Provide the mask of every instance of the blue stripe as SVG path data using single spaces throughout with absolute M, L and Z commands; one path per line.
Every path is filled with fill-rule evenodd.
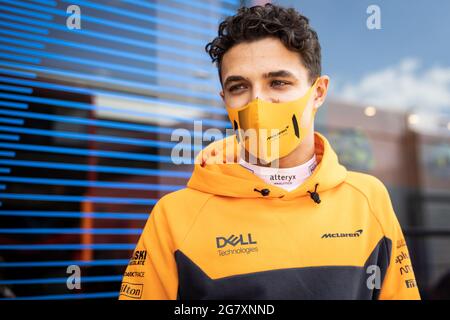
M 11 54 L 0 52 L 0 57 L 2 57 L 6 59 L 15 60 L 25 62 L 33 63 L 38 64 L 41 62 L 40 59 L 36 58 L 19 55 Z
M 0 74 L 5 74 L 22 77 L 31 78 L 36 78 L 36 74 L 33 73 L 20 71 L 1 68 L 0 69 Z M 15 79 L 18 80 L 22 80 L 20 79 Z
M 241 0 L 222 0 L 222 2 L 227 3 L 233 5 L 239 5 L 239 1 Z
M 53 185 L 76 186 L 84 187 L 107 188 L 111 188 L 139 190 L 150 190 L 171 191 L 175 191 L 184 188 L 184 186 L 178 185 L 153 184 L 139 183 L 114 182 L 96 181 L 81 180 L 65 179 L 56 179 L 40 178 L 24 177 L 0 176 L 0 181 L 6 182 L 10 182 L 32 184 L 48 184 Z
M 23 119 L 18 119 L 8 118 L 0 117 L 0 123 L 4 123 L 18 125 L 23 125 L 24 121 Z M 0 110 L 0 114 L 1 113 L 3 110 Z
M 1 100 L 0 102 L 0 106 L 12 107 L 13 108 L 26 109 L 28 108 L 28 104 L 23 103 L 19 103 L 10 101 L 5 101 Z
M 212 3 L 205 3 L 203 0 L 201 3 L 197 3 L 193 1 L 188 2 L 184 0 L 169 0 L 169 1 L 182 4 L 188 6 L 194 7 L 195 8 L 202 9 L 219 13 L 220 14 L 228 16 L 230 15 L 234 15 L 236 12 L 232 10 L 230 10 L 213 5 L 210 4 Z
M 16 153 L 11 151 L 0 151 L 0 156 L 7 157 L 15 157 Z
M 182 43 L 179 45 L 186 45 L 193 46 L 193 48 L 186 47 L 187 51 L 192 51 L 192 53 L 188 54 L 195 58 L 202 59 L 201 55 L 195 54 L 195 52 L 201 52 L 195 48 L 201 49 L 199 48 L 205 45 L 205 41 L 199 40 L 194 39 L 196 38 L 179 36 L 167 32 L 161 31 L 157 29 L 153 30 L 149 28 L 144 28 L 131 24 L 126 24 L 100 18 L 92 16 L 83 15 L 83 19 L 90 22 L 115 28 L 142 34 L 152 36 L 156 38 L 167 39 L 167 40 L 176 41 Z M 188 24 L 179 24 L 175 22 L 170 25 L 171 28 L 179 27 L 177 28 L 192 31 L 192 33 L 198 33 L 210 37 L 214 35 L 206 29 L 198 28 Z M 162 18 L 155 18 L 160 20 Z
M 164 78 L 172 81 L 184 83 L 188 82 L 194 84 L 204 85 L 206 87 L 211 87 L 211 80 L 198 80 L 191 76 L 178 75 L 174 72 L 155 71 L 150 69 L 140 68 L 111 63 L 102 62 L 98 60 L 92 60 L 57 54 L 39 51 L 26 48 L 22 48 L 0 45 L 0 49 L 26 54 L 33 56 L 45 57 L 49 59 L 66 61 L 78 64 L 119 71 L 129 74 L 138 74 L 147 77 L 151 77 Z M 159 86 L 163 88 L 168 88 L 164 86 Z
M 62 0 L 62 2 L 67 2 L 108 12 L 134 19 L 139 19 L 145 21 L 149 21 L 154 22 L 159 25 L 165 25 L 171 28 L 177 28 L 181 30 L 186 30 L 209 36 L 214 36 L 213 28 L 219 21 L 219 16 L 215 19 L 209 19 L 203 15 L 192 14 L 188 10 L 178 11 L 170 7 L 159 4 L 152 4 L 148 3 L 143 6 L 151 7 L 161 12 L 168 12 L 180 15 L 184 18 L 190 18 L 191 23 L 195 21 L 200 21 L 210 23 L 211 27 L 196 27 L 182 23 L 178 23 L 176 17 L 171 20 L 155 17 L 147 13 L 143 14 L 129 11 L 123 8 L 118 8 L 111 6 L 97 4 L 89 1 L 75 0 Z
M 10 168 L 0 168 L 0 173 L 10 173 Z M 1 202 L 0 204 L 1 206 Z
M 200 146 L 185 144 L 178 144 L 174 142 L 165 142 L 153 140 L 149 140 L 134 138 L 124 138 L 112 136 L 107 136 L 95 134 L 87 134 L 65 131 L 48 130 L 17 127 L 5 126 L 0 126 L 0 131 L 12 132 L 17 133 L 33 135 L 57 137 L 68 139 L 78 140 L 95 141 L 99 142 L 121 144 L 141 146 L 165 148 L 166 149 L 171 149 L 177 146 L 186 150 L 201 150 Z M 19 140 L 14 138 L 13 140 Z
M 132 198 L 126 197 L 127 198 L 115 197 L 107 197 L 85 196 L 59 195 L 35 194 L 26 194 L 4 193 L 0 193 L 0 199 L 17 199 L 37 201 L 44 201 L 67 202 L 86 202 L 99 203 L 118 204 L 149 205 L 153 205 L 157 203 L 157 199 L 136 198 Z
M 221 101 L 215 94 L 195 91 L 191 91 L 181 88 L 175 88 L 161 87 L 157 85 L 147 84 L 143 84 L 139 82 L 120 79 L 102 76 L 98 76 L 75 72 L 37 66 L 33 66 L 25 64 L 6 62 L 0 62 L 0 65 L 13 68 L 18 68 L 36 72 L 40 72 L 75 78 L 104 83 L 109 83 L 132 88 L 154 91 L 159 94 L 160 92 L 169 93 L 173 95 L 177 94 L 178 95 L 206 99 L 210 100 Z
M 33 92 L 32 88 L 19 87 L 17 86 L 5 85 L 1 84 L 0 86 L 0 90 L 8 91 L 12 91 L 26 94 L 30 94 Z
M 130 11 L 123 8 L 118 8 L 94 3 L 87 1 L 68 0 L 63 0 L 63 2 L 67 2 L 71 4 L 76 4 L 82 7 L 90 7 L 98 10 L 105 11 L 131 18 L 135 21 L 137 19 L 149 22 L 153 22 L 157 25 L 164 25 L 174 29 L 186 30 L 204 35 L 209 37 L 215 35 L 211 28 L 196 27 L 188 24 L 180 23 L 173 19 L 169 20 L 148 14 L 142 14 Z M 39 10 L 43 12 L 50 13 L 66 17 L 67 13 L 57 9 L 44 7 L 36 5 L 24 3 L 16 4 L 16 5 L 28 8 Z M 198 20 L 204 22 L 209 22 L 205 16 L 199 16 L 190 14 L 187 10 L 176 13 L 183 14 L 183 17 L 190 17 L 191 25 L 193 21 Z M 108 20 L 100 19 L 95 17 L 82 14 L 82 19 L 88 21 L 94 22 L 95 23 L 107 25 Z M 210 20 L 213 28 L 219 21 L 219 18 Z M 2 0 L 2 2 L 15 4 L 13 0 Z
M 199 52 L 202 50 L 189 51 L 185 47 L 181 54 L 179 49 L 172 46 L 168 46 L 150 42 L 142 41 L 124 37 L 116 36 L 99 32 L 82 29 L 70 30 L 64 25 L 60 25 L 52 23 L 41 22 L 41 25 L 46 27 L 71 33 L 75 32 L 79 35 L 82 35 L 98 39 L 102 39 L 116 42 L 122 44 L 128 44 L 133 46 L 160 50 L 183 56 L 188 56 L 196 60 L 207 62 L 209 58 Z M 83 20 L 110 26 L 111 24 L 108 20 L 100 19 L 83 14 L 82 17 Z M 56 14 L 62 16 L 67 17 L 66 13 L 56 9 L 48 9 L 45 11 L 52 11 Z M 183 24 L 182 27 L 183 30 L 192 29 L 190 26 Z M 5 9 L 10 8 L 5 6 L 0 6 L 0 9 L 4 8 Z M 175 23 L 172 20 L 171 24 L 172 28 Z M 204 29 L 198 29 L 198 31 L 204 32 Z M 10 2 L 6 0 L 1 0 L 4 2 Z M 27 23 L 33 23 L 31 20 Z
M 26 112 L 10 110 L 0 110 L 0 114 L 3 115 L 13 116 L 51 121 L 72 123 L 90 126 L 94 126 L 127 130 L 142 132 L 147 132 L 171 135 L 176 128 L 169 127 L 169 128 L 147 125 L 142 125 L 123 122 L 103 120 L 98 120 L 67 116 L 62 116 L 47 114 L 36 113 L 27 111 Z M 199 130 L 194 131 L 185 129 L 189 137 L 199 138 L 211 141 L 211 134 L 207 132 L 203 133 L 203 131 Z
M 176 161 L 177 163 L 184 164 L 191 164 L 189 163 L 185 163 L 186 159 L 179 157 L 160 156 L 160 155 L 134 153 L 114 151 L 97 150 L 93 149 L 70 148 L 62 147 L 55 147 L 43 145 L 17 144 L 14 143 L 0 142 L 0 147 L 22 150 L 26 150 L 38 152 L 44 152 L 66 154 L 79 155 L 91 157 L 111 158 L 120 159 L 134 160 L 156 162 L 172 163 Z
M 0 298 L 0 300 L 52 300 L 85 299 L 110 298 L 119 298 L 119 292 L 101 292 L 99 293 L 81 293 L 65 294 L 55 295 L 33 296 L 24 297 L 10 298 Z
M 117 56 L 125 58 L 155 63 L 155 64 L 162 65 L 178 69 L 186 69 L 196 72 L 209 73 L 200 65 L 192 64 L 188 62 L 178 62 L 172 59 L 172 60 L 129 52 L 116 50 L 99 46 L 94 46 L 82 43 L 67 41 L 59 39 L 55 39 L 46 37 L 8 30 L 0 30 L 0 33 L 7 34 L 5 35 L 20 37 L 28 39 L 41 41 L 49 43 L 88 51 Z M 13 43 L 16 42 L 19 44 L 30 47 L 40 45 L 36 48 L 44 48 L 43 44 L 19 40 L 11 40 L 10 38 L 0 37 L 0 41 Z M 10 19 L 20 20 L 20 17 L 0 13 L 0 17 L 11 17 Z
M 159 38 L 162 38 L 182 43 L 180 45 L 184 46 L 188 45 L 193 46 L 201 47 L 205 45 L 205 41 L 197 40 L 190 37 L 183 37 L 157 30 L 153 30 L 149 28 L 144 28 L 136 26 L 132 24 L 125 24 L 117 22 L 89 16 L 82 14 L 82 21 L 87 21 L 115 28 Z M 35 20 L 28 18 L 26 20 L 22 18 L 17 20 L 12 20 L 58 30 L 73 33 L 74 31 L 67 28 L 67 27 L 52 23 Z M 6 26 L 18 29 L 22 29 L 33 28 L 23 25 L 6 25 Z M 89 34 L 95 34 L 102 38 L 106 36 L 105 34 L 90 31 Z M 192 54 L 198 58 L 201 57 L 193 52 L 200 52 L 200 50 L 192 50 Z M 44 34 L 49 34 L 46 29 L 40 29 L 47 31 L 46 33 L 40 32 L 34 32 Z M 114 37 L 118 39 L 126 39 L 119 37 Z M 59 10 L 58 15 L 63 15 Z M 8 14 L 2 14 L 3 18 Z M 77 32 L 81 32 L 81 30 L 77 30 Z M 208 34 L 208 36 L 212 36 L 212 34 Z
M 178 8 L 162 5 L 158 3 L 153 3 L 145 2 L 137 0 L 123 0 L 123 2 L 129 3 L 135 5 L 150 9 L 150 10 L 158 12 L 164 12 L 182 17 L 183 18 L 187 18 L 194 21 L 196 20 L 205 22 L 211 25 L 205 28 L 207 29 L 212 28 L 219 23 L 219 15 L 213 18 L 209 18 L 208 15 L 194 13 L 189 10 L 182 10 Z M 86 1 L 75 1 L 77 2 L 86 3 Z M 206 35 L 210 36 L 211 32 L 206 33 Z M 68 2 L 67 0 L 63 0 L 63 2 Z M 118 11 L 114 13 L 120 14 Z
M 48 20 L 52 20 L 53 18 L 51 15 L 39 13 L 33 11 L 16 8 L 7 6 L 0 5 L 0 9 L 2 9 L 11 12 L 27 16 L 35 17 L 41 19 Z M 12 4 L 16 5 L 20 5 L 19 1 L 14 2 Z M 7 3 L 9 1 L 4 0 L 0 1 L 3 3 Z
M 166 115 L 162 115 L 157 113 L 132 111 L 131 110 L 121 109 L 105 106 L 94 105 L 86 103 L 63 100 L 49 98 L 45 98 L 33 96 L 27 96 L 15 94 L 4 93 L 0 94 L 0 98 L 31 102 L 44 104 L 55 105 L 60 107 L 82 109 L 80 110 L 99 111 L 106 111 L 119 114 L 124 114 L 138 116 L 159 118 L 166 119 L 177 120 L 185 123 L 187 118 L 178 116 Z M 195 121 L 201 120 L 204 125 L 223 127 L 229 127 L 230 125 L 229 121 L 209 119 L 191 119 L 187 122 L 192 123 Z
M 32 27 L 24 25 L 11 22 L 6 22 L 0 21 L 0 25 L 4 26 L 21 30 L 28 31 L 36 33 L 48 35 L 48 30 L 46 29 L 34 27 Z
M 3 42 L 21 45 L 23 46 L 36 48 L 43 49 L 45 48 L 45 45 L 37 42 L 22 40 L 10 38 L 2 37 L 0 37 L 0 41 Z M 5 29 L 6 33 L 8 32 Z M 31 34 L 30 37 L 32 36 Z
M 46 5 L 55 6 L 56 6 L 56 2 L 52 0 L 27 0 L 30 1 Z
M 150 169 L 142 169 L 130 167 L 118 167 L 110 166 L 90 165 L 86 165 L 70 163 L 60 163 L 54 162 L 34 161 L 12 160 L 6 159 L 0 159 L 0 165 L 8 165 L 32 167 L 65 170 L 88 171 L 101 172 L 130 175 L 142 175 L 161 176 L 183 178 L 189 178 L 192 172 Z
M 17 216 L 34 217 L 57 218 L 83 218 L 106 219 L 110 219 L 143 220 L 147 220 L 150 214 L 142 213 L 110 213 L 106 212 L 98 213 L 93 213 L 61 211 L 43 211 L 9 210 L 0 210 L 0 216 Z
M 115 244 L 110 244 L 33 244 L 11 245 L 0 245 L 0 250 L 83 250 L 87 249 L 100 250 L 133 250 L 136 246 L 136 244 L 124 243 L 119 243 Z M 0 285 L 3 283 L 0 279 Z
M 34 262 L 36 261 L 28 262 L 0 262 L 0 268 L 17 267 L 66 267 L 70 265 L 87 266 L 113 266 L 128 265 L 130 259 L 106 259 L 104 260 L 85 261 L 79 260 L 53 261 L 46 261 Z
M 84 118 L 68 116 L 61 116 L 57 115 L 36 113 L 27 111 L 0 110 L 0 114 L 5 115 L 44 120 L 48 121 L 63 122 L 79 124 L 90 126 L 102 127 L 143 132 L 147 132 L 164 134 L 168 135 L 172 134 L 174 128 L 167 128 L 149 125 L 142 125 L 117 121 L 99 120 Z M 190 135 L 199 137 L 203 136 L 201 132 L 197 132 L 189 131 Z
M 19 141 L 20 139 L 20 137 L 16 135 L 0 134 L 0 139 L 6 140 Z
M 118 93 L 113 91 L 109 91 L 94 89 L 81 88 L 62 85 L 31 80 L 27 80 L 4 77 L 0 77 L 0 81 L 22 85 L 36 87 L 45 88 L 91 95 L 104 95 L 110 97 L 127 99 L 132 101 L 155 104 L 158 104 L 168 108 L 175 108 L 184 107 L 189 108 L 207 113 L 210 113 L 223 115 L 227 115 L 225 108 L 214 106 L 200 106 L 178 101 L 172 101 L 156 98 L 152 98 L 128 94 Z M 64 100 L 56 100 L 60 102 Z
M 134 234 L 139 235 L 142 231 L 141 229 L 113 228 L 83 229 L 81 228 L 2 228 L 0 230 L 0 234 L 91 234 L 114 235 L 130 235 Z M 3 265 L 0 263 L 0 267 Z
M 27 285 L 34 284 L 49 284 L 66 283 L 68 278 L 42 278 L 40 279 L 26 279 L 4 280 L 0 280 L 0 285 L 14 285 L 29 284 Z M 121 274 L 116 276 L 84 276 L 80 277 L 81 283 L 96 282 L 112 282 L 121 281 L 123 277 Z

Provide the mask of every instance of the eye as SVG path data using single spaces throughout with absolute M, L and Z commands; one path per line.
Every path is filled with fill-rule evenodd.
M 246 88 L 245 87 L 245 85 L 243 84 L 239 84 L 231 86 L 228 90 L 230 92 L 234 92 L 240 89 Z
M 284 86 L 289 84 L 290 83 L 285 81 L 279 80 L 274 80 L 271 82 L 271 86 L 274 87 L 284 87 Z

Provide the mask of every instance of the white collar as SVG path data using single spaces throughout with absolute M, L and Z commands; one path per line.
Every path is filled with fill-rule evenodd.
M 244 159 L 240 158 L 238 163 L 245 168 L 249 170 L 267 183 L 284 189 L 289 191 L 293 190 L 303 183 L 312 173 L 317 165 L 315 153 L 312 158 L 306 162 L 297 166 L 288 168 L 280 168 L 266 167 L 260 166 L 246 162 Z

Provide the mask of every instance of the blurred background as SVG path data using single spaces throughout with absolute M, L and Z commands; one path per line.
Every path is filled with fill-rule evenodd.
M 203 47 L 216 36 L 219 22 L 242 5 L 262 4 L 269 1 L 208 0 L 132 0 L 114 1 L 36 0 L 20 1 L 0 0 L 0 297 L 19 299 L 117 299 L 122 275 L 152 207 L 162 195 L 184 187 L 193 169 L 193 164 L 174 165 L 171 159 L 171 150 L 179 141 L 170 141 L 173 129 L 184 128 L 194 136 L 194 120 L 202 120 L 202 130 L 231 128 L 219 95 L 220 85 L 215 68 Z M 450 2 L 444 0 L 426 1 L 349 0 L 291 1 L 271 1 L 294 7 L 307 16 L 319 35 L 323 57 L 323 73 L 331 77 L 331 91 L 327 100 L 317 113 L 316 130 L 326 135 L 347 169 L 373 174 L 386 184 L 406 238 L 421 294 L 424 299 L 450 298 L 450 83 L 450 22 L 447 18 Z M 68 289 L 67 283 L 69 265 L 81 267 L 81 289 Z M 196 151 L 209 142 L 200 142 L 192 146 L 192 160 Z M 375 14 L 379 23 L 372 24 Z

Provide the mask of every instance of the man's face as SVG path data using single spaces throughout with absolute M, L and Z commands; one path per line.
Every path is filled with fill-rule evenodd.
M 298 53 L 288 50 L 278 38 L 265 38 L 257 41 L 242 43 L 234 46 L 224 54 L 222 61 L 222 77 L 224 86 L 220 94 L 227 106 L 235 108 L 241 107 L 258 97 L 263 100 L 274 102 L 284 102 L 294 100 L 304 95 L 312 84 L 308 80 L 308 71 L 302 63 Z

